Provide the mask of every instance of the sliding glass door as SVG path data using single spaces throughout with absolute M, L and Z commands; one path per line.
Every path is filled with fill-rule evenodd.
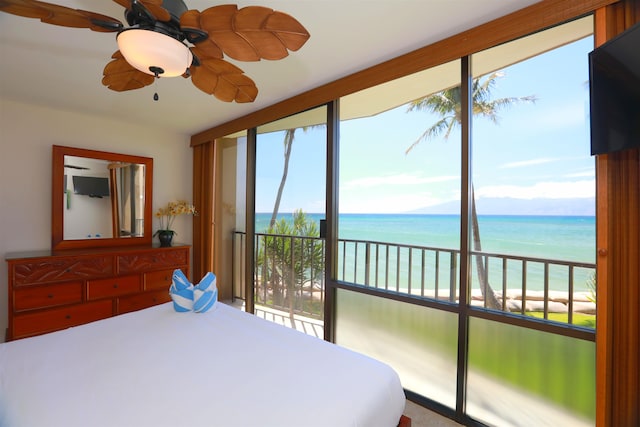
M 589 77 L 587 57 L 593 46 L 593 20 L 587 17 L 473 55 L 471 59 L 473 76 L 472 97 L 474 106 L 472 140 L 472 177 L 474 202 L 471 281 L 472 303 L 492 311 L 508 312 L 523 319 L 541 318 L 550 325 L 546 330 L 515 326 L 475 312 L 470 312 L 466 410 L 470 416 L 491 425 L 502 425 L 507 418 L 515 425 L 592 425 L 595 414 L 595 347 L 592 341 L 596 317 L 595 270 L 595 162 L 589 151 Z M 564 331 L 567 325 L 577 328 Z
M 335 342 L 391 364 L 398 372 L 410 397 L 458 418 L 494 425 L 592 425 L 595 414 L 595 168 L 589 150 L 587 53 L 593 48 L 593 18 L 587 17 L 476 54 L 341 98 L 340 105 L 338 266 L 336 275 Z
M 336 342 L 387 362 L 398 371 L 406 389 L 449 407 L 456 407 L 456 391 L 458 318 L 455 312 L 459 301 L 461 148 L 460 123 L 453 103 L 449 112 L 449 121 L 443 121 L 431 108 L 435 94 L 445 91 L 460 91 L 460 61 L 453 62 L 348 96 L 341 99 L 340 135 L 338 272 L 337 281 L 359 286 L 359 292 L 340 288 L 337 294 Z M 401 298 L 430 298 L 430 305 L 412 305 Z M 386 299 L 379 296 L 395 296 L 401 300 Z
M 255 313 L 262 317 L 320 338 L 324 337 L 324 266 L 325 242 L 321 235 L 325 218 L 326 181 L 327 111 L 326 106 L 315 109 L 261 126 L 257 130 L 256 142 L 255 211 L 255 260 L 254 291 Z

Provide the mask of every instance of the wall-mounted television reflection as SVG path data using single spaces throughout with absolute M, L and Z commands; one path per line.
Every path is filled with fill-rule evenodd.
M 80 195 L 85 195 L 97 198 L 107 197 L 110 195 L 109 184 L 109 179 L 105 177 L 79 176 L 73 176 L 74 193 Z

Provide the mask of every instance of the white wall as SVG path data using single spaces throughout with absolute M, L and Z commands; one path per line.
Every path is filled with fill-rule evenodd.
M 51 205 L 52 145 L 60 145 L 150 157 L 154 159 L 153 189 L 153 212 L 170 201 L 180 199 L 192 200 L 192 151 L 189 145 L 189 135 L 169 133 L 154 127 L 140 126 L 135 124 L 15 102 L 0 98 L 0 342 L 4 340 L 7 325 L 8 287 L 7 265 L 4 260 L 7 253 L 47 249 L 51 248 Z M 177 217 L 173 227 L 178 234 L 173 241 L 192 244 L 192 218 L 188 216 Z M 157 219 L 153 217 L 153 230 L 158 229 Z

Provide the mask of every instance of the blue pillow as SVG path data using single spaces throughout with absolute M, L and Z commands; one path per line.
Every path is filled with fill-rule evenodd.
M 217 301 L 218 293 L 216 285 L 216 278 L 215 274 L 208 272 L 202 279 L 199 284 L 194 287 L 193 294 L 193 311 L 199 313 L 205 312 L 213 308 Z
M 176 269 L 173 273 L 172 279 L 172 283 L 170 287 L 170 293 L 175 311 L 180 312 L 185 312 L 192 311 L 194 299 L 194 286 L 188 280 L 184 274 L 180 269 Z

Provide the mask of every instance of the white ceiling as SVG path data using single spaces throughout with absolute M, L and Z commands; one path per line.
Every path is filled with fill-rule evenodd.
M 181 77 L 161 79 L 154 85 L 128 92 L 114 92 L 101 85 L 103 68 L 117 49 L 114 33 L 99 33 L 88 30 L 54 26 L 32 19 L 0 13 L 0 98 L 127 120 L 173 132 L 190 135 L 223 123 L 376 64 L 435 42 L 537 2 L 533 0 L 282 0 L 243 1 L 235 2 L 240 6 L 261 5 L 288 13 L 300 21 L 311 34 L 311 38 L 299 51 L 280 61 L 240 62 L 230 60 L 256 82 L 259 92 L 256 102 L 248 104 L 225 103 L 200 91 L 188 80 Z M 122 21 L 124 9 L 115 2 L 90 0 L 57 0 L 52 3 L 109 15 Z M 223 3 L 210 0 L 185 0 L 188 8 L 200 10 Z M 153 94 L 158 91 L 160 101 L 153 102 Z

